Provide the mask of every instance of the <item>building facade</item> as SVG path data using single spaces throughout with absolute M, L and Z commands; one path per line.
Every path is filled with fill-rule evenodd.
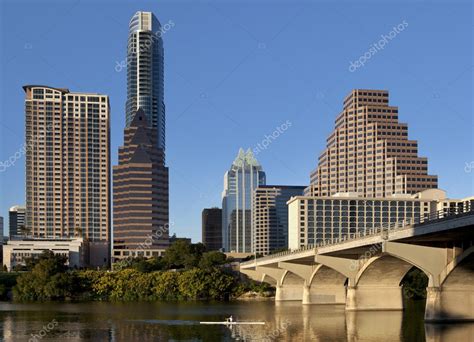
M 418 157 L 418 144 L 416 140 L 409 140 L 407 124 L 398 122 L 398 107 L 389 105 L 389 96 L 388 91 L 355 89 L 344 100 L 343 109 L 335 121 L 335 130 L 328 136 L 326 148 L 319 157 L 317 169 L 311 173 L 311 184 L 306 191 L 306 195 L 317 196 L 330 196 L 336 193 L 347 192 L 356 193 L 360 196 L 374 198 L 388 197 L 394 194 L 413 194 L 428 189 L 437 188 L 437 176 L 428 174 L 428 162 L 427 158 Z
M 202 210 L 202 241 L 203 243 L 209 251 L 216 251 L 222 249 L 222 209 L 218 208 L 207 208 Z
M 119 148 L 119 164 L 113 168 L 113 181 L 114 229 L 113 256 L 114 260 L 135 256 L 143 256 L 147 257 L 158 256 L 169 246 L 169 217 L 168 168 L 164 166 L 164 151 L 156 146 L 157 130 L 149 125 L 144 111 L 139 109 L 128 126 L 124 131 L 124 145 Z
M 26 207 L 24 206 L 17 205 L 10 208 L 9 213 L 9 234 L 10 240 L 17 237 L 29 235 L 26 229 Z
M 58 239 L 31 239 L 11 240 L 6 244 L 3 245 L 3 263 L 9 271 L 13 270 L 16 266 L 26 266 L 26 259 L 38 257 L 46 250 L 51 250 L 54 254 L 66 256 L 67 260 L 66 264 L 72 268 L 76 268 L 83 267 L 90 264 L 88 259 L 89 255 L 87 244 L 85 244 L 82 238 L 72 238 L 74 239 L 62 238 Z
M 265 173 L 249 148 L 246 153 L 241 148 L 231 167 L 224 175 L 224 189 L 222 195 L 222 228 L 223 246 L 226 252 L 252 252 L 252 238 L 253 234 L 252 225 L 252 201 L 253 191 L 259 186 L 266 184 Z
M 334 242 L 348 237 L 353 234 L 365 234 L 376 228 L 398 225 L 401 227 L 412 222 L 418 222 L 425 218 L 442 217 L 448 213 L 468 211 L 474 204 L 474 197 L 459 200 L 446 198 L 446 194 L 443 190 L 435 189 L 430 189 L 413 195 L 395 195 L 390 198 L 372 198 L 357 196 L 357 194 L 339 194 L 331 197 L 299 196 L 291 198 L 288 202 L 289 212 L 289 249 L 297 249 L 307 245 L 311 245 L 326 241 Z
M 288 208 L 287 203 L 293 196 L 302 196 L 305 188 L 304 186 L 265 185 L 257 187 L 254 192 L 252 207 L 252 223 L 253 229 L 252 250 L 258 254 L 267 255 L 276 250 L 288 248 Z
M 164 92 L 164 53 L 162 35 L 162 28 L 160 23 L 153 13 L 139 11 L 134 14 L 129 24 L 129 29 L 127 49 L 127 90 L 126 113 L 126 127 L 130 126 L 134 116 L 139 108 L 143 110 L 150 126 L 155 128 L 157 136 L 156 139 L 157 146 L 165 151 L 165 115 Z
M 93 247 L 94 253 L 90 258 L 92 265 L 100 266 L 109 262 L 111 229 L 110 224 L 110 148 L 109 120 L 110 109 L 108 96 L 90 93 L 74 93 L 66 89 L 37 85 L 28 85 L 23 87 L 25 92 L 26 130 L 26 228 L 32 238 L 66 238 L 81 237 L 88 240 Z

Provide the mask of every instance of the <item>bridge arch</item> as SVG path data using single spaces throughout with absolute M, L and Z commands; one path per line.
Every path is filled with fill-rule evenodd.
M 304 285 L 304 279 L 299 276 L 296 274 L 290 271 L 286 270 L 286 271 L 283 275 L 281 281 L 281 286 L 291 286 L 295 285 L 302 286 Z
M 279 284 L 279 279 L 275 279 L 275 278 L 265 273 L 263 273 L 261 278 L 261 282 L 265 282 L 270 284 L 271 285 L 275 286 Z
M 346 276 L 334 269 L 320 263 L 312 273 L 307 282 L 307 295 L 306 302 L 309 304 L 346 304 L 346 290 L 345 285 L 347 280 Z
M 300 301 L 303 299 L 304 283 L 304 279 L 292 272 L 285 270 L 280 280 L 279 285 L 277 288 L 277 292 L 275 300 L 280 301 Z
M 403 289 L 401 282 L 405 276 L 414 266 L 420 268 L 418 265 L 398 256 L 383 251 L 382 254 L 367 259 L 356 274 L 354 283 L 348 286 L 346 309 L 349 310 L 403 310 L 404 306 L 403 299 Z
M 355 283 L 356 286 L 370 286 L 374 285 L 391 286 L 400 286 L 401 282 L 410 269 L 414 266 L 420 269 L 429 277 L 430 275 L 418 265 L 403 259 L 398 256 L 388 253 L 384 253 L 380 255 L 372 257 L 365 262 L 359 271 L 356 276 Z

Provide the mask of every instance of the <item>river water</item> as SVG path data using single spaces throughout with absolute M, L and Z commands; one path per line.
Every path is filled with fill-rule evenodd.
M 30 304 L 0 303 L 0 339 L 7 342 L 26 341 L 228 341 L 373 341 L 437 341 L 474 341 L 474 324 L 423 324 L 423 302 L 409 302 L 406 311 L 346 312 L 342 305 L 306 305 L 296 302 L 251 301 L 247 302 L 213 303 L 192 302 L 178 303 L 54 303 Z M 240 326 L 230 329 L 225 326 L 200 325 L 199 321 L 222 321 L 231 314 L 238 321 L 264 321 L 266 325 Z

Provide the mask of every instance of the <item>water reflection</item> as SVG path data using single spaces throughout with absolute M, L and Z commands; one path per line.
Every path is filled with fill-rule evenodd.
M 348 341 L 425 341 L 429 342 L 458 341 L 474 341 L 474 324 L 423 324 L 423 303 L 410 303 L 406 312 L 391 311 L 379 312 L 370 311 L 354 312 L 346 312 L 343 305 L 302 305 L 298 302 L 189 303 L 87 303 L 65 304 L 0 304 L 0 339 L 7 342 L 26 341 L 169 341 Z M 266 321 L 264 326 L 258 325 L 236 326 L 229 328 L 222 326 L 201 326 L 198 321 L 222 321 L 230 315 L 241 321 Z

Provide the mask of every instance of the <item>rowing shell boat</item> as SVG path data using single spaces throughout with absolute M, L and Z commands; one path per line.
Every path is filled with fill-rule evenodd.
M 265 322 L 251 322 L 241 321 L 239 322 L 200 322 L 200 324 L 209 325 L 265 325 Z

